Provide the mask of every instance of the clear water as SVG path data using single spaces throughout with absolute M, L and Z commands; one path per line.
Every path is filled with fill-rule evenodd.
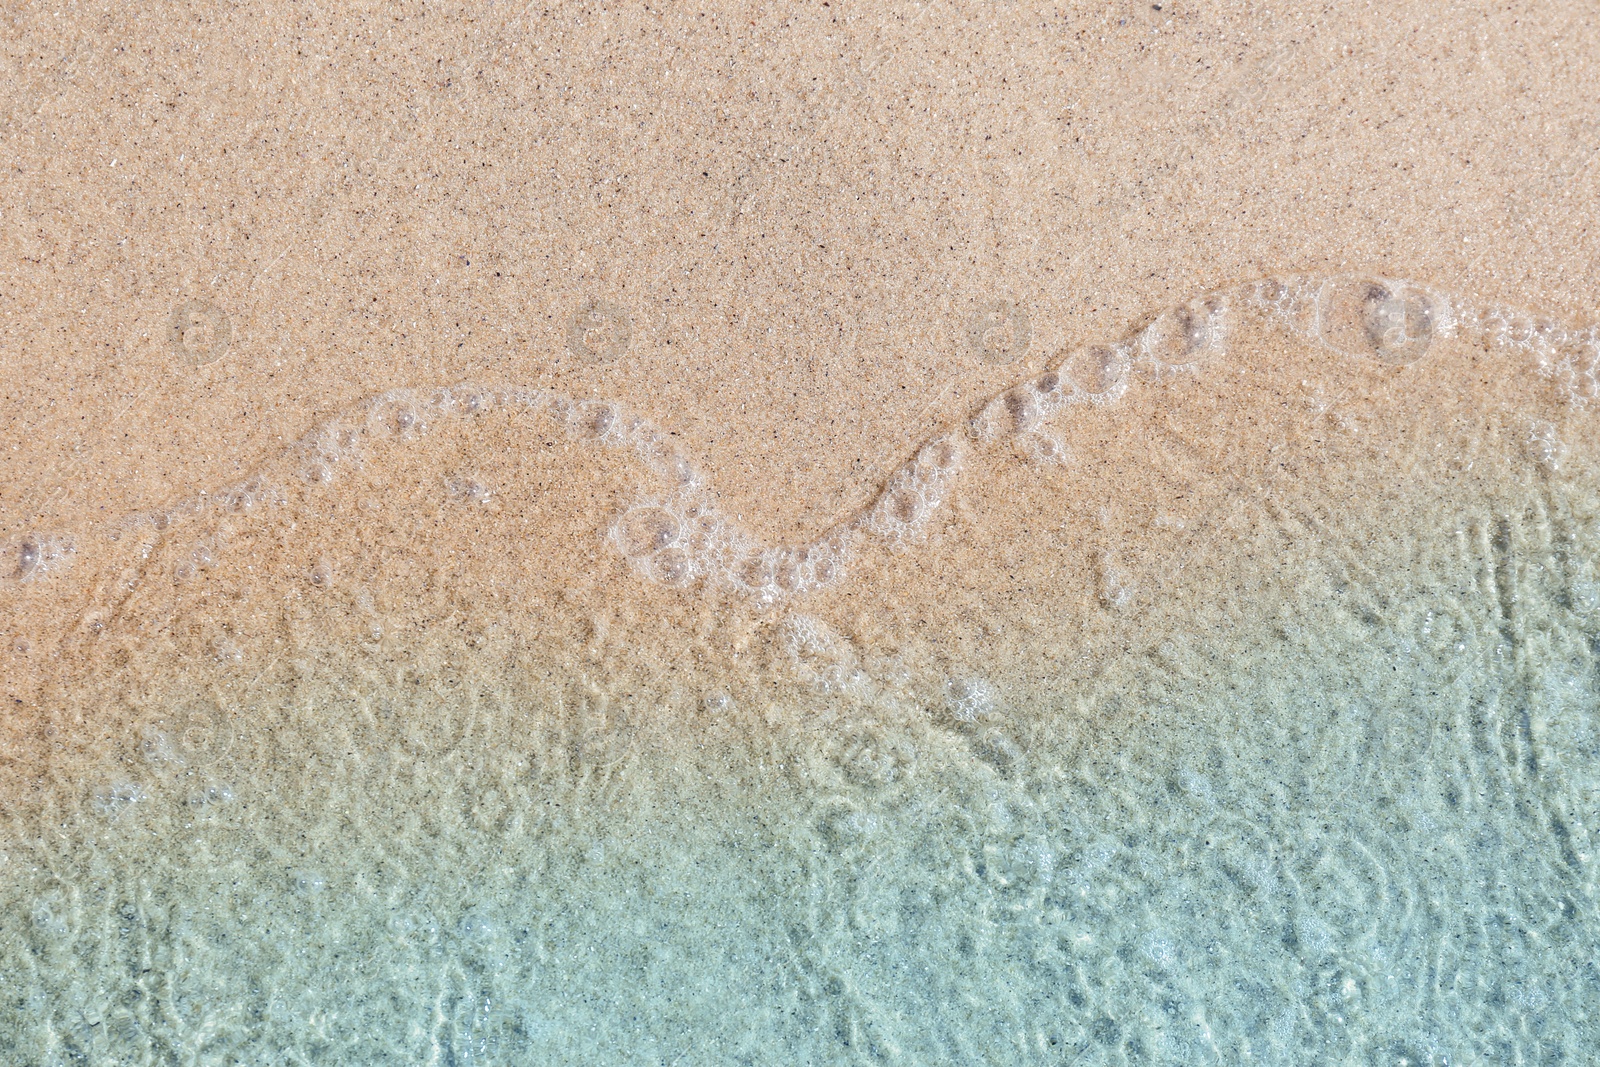
M 12 1064 L 717 1063 L 1365 1064 L 1586 1063 L 1599 1041 L 1595 836 L 1600 809 L 1600 486 L 1592 409 L 1600 334 L 1391 280 L 1301 278 L 1246 282 L 1153 315 L 1139 332 L 1018 369 L 1017 385 L 914 446 L 867 506 L 791 544 L 764 544 L 671 434 L 608 402 L 488 382 L 388 393 L 341 415 L 241 479 L 161 511 L 19 540 L 6 560 L 9 603 L 38 621 L 39 699 L 5 718 L 0 895 L 0 1026 Z M 1008 359 L 1027 323 L 999 305 L 974 322 L 974 345 Z M 581 308 L 571 344 L 600 353 L 627 327 L 615 308 Z

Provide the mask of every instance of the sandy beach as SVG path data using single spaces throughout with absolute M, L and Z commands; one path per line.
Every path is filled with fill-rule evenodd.
M 1595 1036 L 1596 832 L 1600 825 L 1600 227 L 1599 29 L 1583 5 L 1292 11 L 1235 5 L 818 5 L 707 7 L 21 8 L 4 20 L 0 427 L 7 429 L 0 514 L 0 1041 L 18 1063 L 1581 1063 Z

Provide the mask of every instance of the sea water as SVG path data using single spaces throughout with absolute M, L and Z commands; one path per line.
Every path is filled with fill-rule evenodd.
M 1600 332 L 1389 278 L 1342 276 L 1251 279 L 1152 312 L 1138 329 L 1050 354 L 1030 351 L 1026 310 L 1008 302 L 977 310 L 965 343 L 1016 372 L 1012 385 L 910 447 L 865 506 L 791 543 L 768 543 L 718 495 L 717 473 L 619 402 L 492 380 L 389 391 L 336 415 L 288 449 L 263 446 L 251 474 L 155 511 L 26 536 L 6 548 L 4 593 L 28 676 L 0 736 L 0 1024 L 10 1064 L 1584 1064 L 1600 1046 L 1595 834 L 1600 825 Z M 628 346 L 629 312 L 592 300 L 572 315 L 571 352 L 603 360 Z M 226 319 L 187 305 L 174 315 L 174 342 L 205 354 L 226 343 Z

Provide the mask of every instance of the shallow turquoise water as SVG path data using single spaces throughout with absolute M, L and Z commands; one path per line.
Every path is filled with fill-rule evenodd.
M 339 743 L 301 746 L 298 768 L 220 766 L 121 806 L 100 784 L 101 815 L 66 815 L 56 842 L 8 842 L 7 872 L 24 897 L 7 908 L 5 1024 L 30 1062 L 761 1062 L 778 1046 L 795 1062 L 1584 1062 L 1600 993 L 1587 822 L 1595 799 L 1594 653 L 1583 647 L 1536 691 L 1491 661 L 1449 683 L 1451 698 L 1396 708 L 1349 678 L 1317 679 L 1320 699 L 1294 702 L 1279 688 L 1292 664 L 1266 664 L 1269 682 L 1239 686 L 1239 714 L 1220 722 L 1177 687 L 1135 741 L 1089 739 L 1073 754 L 1003 765 L 917 736 L 925 762 L 908 782 L 730 783 L 727 767 L 634 768 L 626 785 L 576 780 L 564 766 L 536 777 L 503 754 L 464 743 L 445 755 L 347 754 Z

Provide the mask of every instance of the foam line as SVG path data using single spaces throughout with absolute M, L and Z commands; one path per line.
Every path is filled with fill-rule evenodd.
M 836 583 L 845 576 L 857 546 L 869 538 L 904 552 L 925 540 L 930 523 L 949 500 L 973 446 L 1009 440 L 1036 463 L 1062 462 L 1065 450 L 1050 424 L 1073 409 L 1120 404 L 1138 383 L 1198 373 L 1225 354 L 1239 314 L 1249 311 L 1306 340 L 1353 358 L 1400 366 L 1424 359 L 1439 340 L 1455 336 L 1525 360 L 1570 403 L 1582 406 L 1600 396 L 1600 324 L 1568 328 L 1538 314 L 1446 295 L 1413 281 L 1358 275 L 1264 277 L 1205 292 L 1159 312 L 1122 338 L 1076 346 L 986 399 L 962 423 L 933 432 L 889 477 L 873 500 L 806 543 L 765 545 L 720 511 L 708 477 L 670 444 L 666 431 L 609 399 L 571 397 L 545 389 L 467 382 L 431 389 L 394 389 L 372 396 L 327 420 L 240 482 L 182 500 L 163 511 L 131 515 L 111 526 L 111 539 L 149 530 L 158 539 L 172 527 L 201 516 L 285 505 L 291 479 L 314 485 L 334 482 L 342 469 L 360 464 L 370 445 L 418 438 L 439 422 L 468 420 L 496 411 L 553 417 L 575 441 L 596 449 L 629 451 L 654 477 L 600 534 L 645 580 L 680 587 L 706 582 L 772 605 Z M 33 533 L 10 546 L 10 576 L 19 582 L 45 578 L 70 564 L 77 543 L 70 535 Z

